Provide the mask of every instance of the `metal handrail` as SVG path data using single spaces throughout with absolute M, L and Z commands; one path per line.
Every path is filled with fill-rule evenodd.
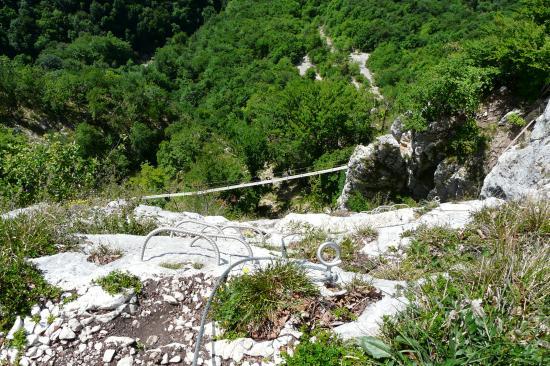
M 214 249 L 218 265 L 222 265 L 221 258 L 219 248 L 215 242 L 205 234 L 195 232 L 177 228 L 173 227 L 162 227 L 154 230 L 149 233 L 146 237 L 142 247 L 141 256 L 141 261 L 143 261 L 145 251 L 147 244 L 151 238 L 160 233 L 164 232 L 179 233 L 197 237 L 193 241 L 192 243 L 196 242 L 199 239 L 203 239 L 210 243 Z
M 248 252 L 248 257 L 252 257 L 253 255 L 252 249 L 250 245 L 244 240 L 238 237 L 234 236 L 205 233 L 200 233 L 207 237 L 216 239 L 219 238 L 238 241 L 244 245 Z M 193 247 L 196 241 L 200 239 L 200 237 L 196 237 L 196 238 L 192 240 L 190 246 Z
M 222 227 L 221 228 L 222 232 L 227 229 L 237 229 L 237 230 L 241 236 L 245 239 L 244 235 L 242 233 L 243 230 L 248 230 L 253 231 L 260 235 L 262 239 L 262 244 L 265 244 L 266 240 L 266 236 L 270 235 L 265 231 L 261 229 L 252 226 L 239 224 L 230 224 Z
M 173 226 L 173 227 L 178 228 L 183 225 L 189 223 L 190 223 L 203 226 L 203 227 L 200 232 L 203 233 L 209 228 L 214 229 L 220 234 L 224 234 L 223 232 L 218 226 L 206 223 L 201 221 L 190 219 L 187 219 L 176 222 Z
M 200 348 L 204 335 L 204 329 L 213 300 L 220 286 L 224 284 L 227 280 L 230 272 L 237 266 L 247 262 L 254 261 L 258 262 L 267 260 L 274 261 L 283 261 L 287 263 L 288 259 L 284 258 L 270 257 L 250 257 L 238 261 L 228 266 L 216 282 L 210 294 L 203 311 L 196 340 L 192 366 L 197 366 L 200 353 Z M 341 262 L 340 257 L 340 248 L 336 243 L 329 241 L 320 245 L 317 251 L 317 256 L 320 262 L 326 267 L 325 276 L 325 281 L 333 283 L 337 281 L 337 275 L 332 272 L 332 267 L 338 266 Z M 323 251 L 327 248 L 333 248 L 336 252 L 336 256 L 331 262 L 327 262 L 323 257 Z M 212 348 L 212 365 L 215 365 L 215 357 L 214 346 L 215 342 L 211 342 Z M 293 262 L 304 267 L 314 269 L 319 269 L 297 262 Z M 212 321 L 213 337 L 215 329 L 214 321 Z

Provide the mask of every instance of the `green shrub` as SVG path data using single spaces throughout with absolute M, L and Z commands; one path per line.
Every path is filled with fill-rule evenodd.
M 98 161 L 91 159 L 85 159 L 80 156 L 79 148 L 75 143 L 66 141 L 61 135 L 47 136 L 43 143 L 33 143 L 21 144 L 14 147 L 11 152 L 3 157 L 0 169 L 0 178 L 2 182 L 0 193 L 7 196 L 11 196 L 12 202 L 18 205 L 26 205 L 45 198 L 58 201 L 81 194 L 96 186 L 98 167 Z
M 12 325 L 16 315 L 21 314 L 28 314 L 33 304 L 40 303 L 48 299 L 54 299 L 59 297 L 60 293 L 59 289 L 48 284 L 34 265 L 30 264 L 26 259 L 52 254 L 73 248 L 76 244 L 77 240 L 63 231 L 63 213 L 59 210 L 54 208 L 49 210 L 41 210 L 28 214 L 23 214 L 13 219 L 0 219 L 0 314 L 0 330 L 4 330 Z
M 528 123 L 523 118 L 516 113 L 511 113 L 513 114 L 508 115 L 507 120 L 513 127 L 519 127 L 519 128 L 523 127 Z
M 314 341 L 308 334 L 302 337 L 292 356 L 288 355 L 284 355 L 285 362 L 284 365 L 289 366 L 356 366 L 371 365 L 375 364 L 365 353 L 362 349 L 350 343 L 346 343 L 339 339 L 337 336 L 326 331 L 315 333 Z
M 112 295 L 122 293 L 129 289 L 133 289 L 136 294 L 141 293 L 142 288 L 142 284 L 140 279 L 136 276 L 126 272 L 116 270 L 111 272 L 107 275 L 94 281 L 103 288 L 107 292 Z
M 279 324 L 280 317 L 296 312 L 300 304 L 309 298 L 318 294 L 316 287 L 311 283 L 303 269 L 291 263 L 280 263 L 276 262 L 251 274 L 246 274 L 232 279 L 223 287 L 219 291 L 213 305 L 213 319 L 217 321 L 225 331 L 224 336 L 229 337 L 264 334 L 268 333 L 274 324 Z
M 94 157 L 98 157 L 102 155 L 107 148 L 104 135 L 102 131 L 97 127 L 91 125 L 87 123 L 81 123 L 76 126 L 75 132 L 75 141 L 79 148 L 80 153 L 82 157 L 87 158 Z
M 9 340 L 8 343 L 9 347 L 12 347 L 20 351 L 22 351 L 26 348 L 27 340 L 26 334 L 24 328 L 21 328 L 13 334 L 13 339 Z

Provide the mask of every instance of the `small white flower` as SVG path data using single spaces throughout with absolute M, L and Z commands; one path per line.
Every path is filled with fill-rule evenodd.
M 474 299 L 476 300 L 471 300 L 471 308 L 474 315 L 481 318 L 485 317 L 485 314 L 483 309 L 481 305 L 482 303 L 482 299 Z

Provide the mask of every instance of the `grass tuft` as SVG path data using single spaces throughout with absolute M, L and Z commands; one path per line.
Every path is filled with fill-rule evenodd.
M 463 230 L 452 230 L 445 228 L 422 228 L 413 234 L 413 240 L 404 257 L 393 269 L 395 276 L 404 279 L 424 278 L 420 284 L 409 289 L 410 305 L 394 319 L 387 319 L 383 331 L 384 339 L 391 347 L 392 354 L 399 364 L 439 364 L 468 365 L 535 365 L 544 364 L 544 359 L 548 359 L 548 320 L 550 316 L 548 302 L 550 290 L 550 272 L 547 267 L 550 262 L 550 211 L 548 202 L 526 202 L 521 204 L 509 203 L 499 208 L 487 208 L 474 215 L 473 222 Z
M 159 264 L 161 267 L 174 270 L 178 270 L 183 268 L 184 267 L 184 263 L 174 262 L 163 262 Z
M 251 274 L 245 274 L 229 281 L 218 293 L 213 306 L 213 317 L 225 331 L 225 337 L 235 337 L 249 335 L 258 338 L 264 338 L 272 336 L 272 331 L 283 325 L 290 315 L 297 312 L 302 301 L 318 295 L 318 289 L 311 283 L 303 269 L 291 263 L 274 263 Z
M 141 293 L 142 287 L 142 283 L 138 277 L 129 273 L 116 270 L 109 273 L 109 274 L 94 281 L 103 288 L 107 292 L 112 295 L 124 292 L 129 289 L 133 289 L 136 294 Z

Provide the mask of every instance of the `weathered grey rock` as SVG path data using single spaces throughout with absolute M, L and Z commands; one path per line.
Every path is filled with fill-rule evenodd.
M 392 124 L 390 128 L 392 134 L 395 139 L 399 142 L 400 142 L 402 136 L 404 131 L 403 132 L 403 128 L 401 120 L 399 117 L 397 117 Z
M 76 334 L 68 327 L 66 326 L 62 328 L 59 334 L 59 339 L 62 340 L 71 340 L 76 338 Z
M 512 200 L 518 200 L 530 197 L 550 199 L 550 101 L 543 114 L 538 117 L 530 137 L 525 146 L 515 146 L 500 156 L 497 163 L 485 178 L 481 192 L 481 198 L 495 197 Z
M 438 165 L 445 159 L 450 132 L 456 126 L 457 122 L 455 119 L 444 119 L 430 123 L 426 131 L 420 132 L 413 132 L 411 135 L 411 155 L 407 162 L 407 187 L 413 197 L 420 198 L 426 197 L 434 186 L 433 178 Z
M 23 322 L 23 328 L 25 329 L 25 333 L 27 334 L 31 334 L 35 331 L 34 330 L 36 324 L 34 320 L 30 317 L 26 316 Z
M 400 146 L 396 139 L 391 135 L 384 135 L 377 138 L 376 141 L 366 146 L 361 145 L 357 146 L 348 163 L 348 169 L 346 173 L 346 180 L 342 194 L 339 199 L 338 203 L 341 208 L 346 208 L 348 202 L 353 192 L 358 192 L 365 196 L 370 197 L 380 191 L 389 191 L 398 192 L 405 187 L 406 180 L 403 176 L 406 171 L 405 161 L 400 152 Z
M 45 335 L 49 337 L 50 336 L 56 331 L 59 329 L 63 322 L 64 321 L 60 318 L 56 318 L 49 326 L 46 330 L 45 333 Z
M 79 332 L 83 327 L 81 323 L 75 318 L 73 318 L 69 320 L 68 325 L 71 330 L 75 332 Z
M 131 345 L 135 343 L 135 339 L 130 337 L 124 337 L 110 336 L 112 337 L 108 337 L 105 341 L 106 344 L 113 344 L 119 347 L 126 347 Z
M 476 181 L 468 166 L 458 163 L 455 159 L 447 158 L 438 165 L 434 175 L 434 186 L 427 198 L 433 199 L 437 196 L 441 201 L 445 202 L 451 200 L 459 199 L 468 196 L 475 197 L 479 191 L 479 184 L 476 189 L 475 181 Z
M 181 357 L 178 355 L 177 355 L 173 357 L 167 362 L 172 363 L 180 363 L 181 361 Z
M 177 305 L 178 303 L 178 301 L 173 296 L 164 294 L 161 296 L 163 297 L 163 301 L 170 303 L 168 304 Z

